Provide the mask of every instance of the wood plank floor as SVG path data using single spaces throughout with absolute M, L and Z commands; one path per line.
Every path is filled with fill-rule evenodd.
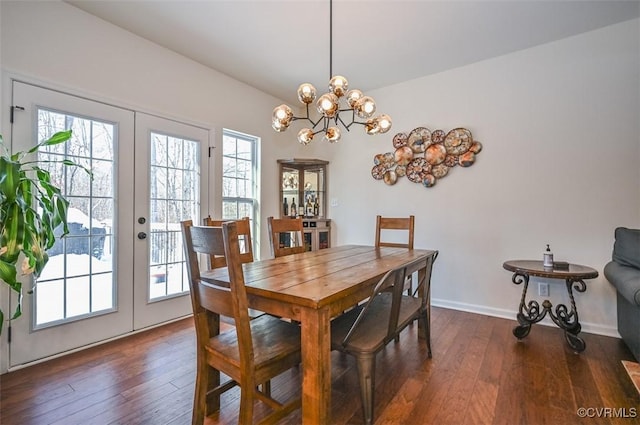
M 526 339 L 519 343 L 510 333 L 515 321 L 438 308 L 432 308 L 433 359 L 427 359 L 424 341 L 417 341 L 417 326 L 413 325 L 404 331 L 398 344 L 391 343 L 378 355 L 374 412 L 376 424 L 640 424 L 640 399 L 620 360 L 634 360 L 622 340 L 583 333 L 587 346 L 586 352 L 575 354 L 569 349 L 560 329 L 535 325 Z M 0 423 L 4 425 L 84 424 L 160 424 L 185 425 L 190 423 L 194 380 L 194 334 L 191 318 L 133 336 L 0 376 Z M 362 420 L 355 363 L 350 356 L 332 353 L 332 423 L 337 424 L 361 424 Z M 239 398 L 237 388 L 223 395 L 221 412 L 207 418 L 207 425 L 236 423 Z M 285 397 L 299 392 L 301 368 L 279 376 L 272 384 L 274 394 Z M 600 417 L 580 418 L 577 413 L 580 407 L 593 409 L 590 414 L 598 416 L 596 409 L 610 408 L 609 414 L 601 410 Z M 299 424 L 301 415 L 297 412 L 281 422 L 290 425 Z

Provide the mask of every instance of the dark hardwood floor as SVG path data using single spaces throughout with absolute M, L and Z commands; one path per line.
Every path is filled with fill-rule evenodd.
M 529 336 L 519 343 L 511 333 L 514 321 L 437 308 L 432 309 L 433 359 L 427 359 L 424 341 L 417 341 L 417 326 L 413 325 L 403 332 L 399 344 L 391 343 L 378 355 L 374 415 L 377 424 L 640 424 L 640 398 L 620 361 L 634 358 L 620 339 L 582 333 L 588 347 L 582 354 L 575 354 L 568 348 L 560 329 L 534 325 Z M 194 381 L 194 334 L 191 318 L 126 338 L 0 376 L 0 423 L 4 425 L 55 424 L 125 424 L 190 424 Z M 361 412 L 355 363 L 350 356 L 332 353 L 332 416 L 334 424 L 361 424 Z M 239 398 L 237 387 L 223 395 L 221 412 L 207 419 L 207 425 L 236 423 Z M 285 373 L 272 382 L 273 393 L 285 397 L 299 392 L 301 369 Z M 281 423 L 292 425 L 301 423 L 299 410 Z M 576 412 L 581 408 L 590 408 L 591 417 L 580 418 Z

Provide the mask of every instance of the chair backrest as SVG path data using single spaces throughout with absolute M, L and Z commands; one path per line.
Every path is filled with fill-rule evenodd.
M 219 315 L 230 317 L 234 319 L 240 353 L 240 367 L 249 373 L 254 369 L 253 347 L 249 322 L 250 318 L 238 239 L 237 222 L 224 222 L 222 227 L 196 226 L 190 220 L 182 222 L 183 243 L 185 252 L 198 345 L 204 344 L 219 331 Z M 198 254 L 225 256 L 229 274 L 229 286 L 210 282 L 202 283 L 201 278 Z
M 235 221 L 237 224 L 237 230 L 241 252 L 241 263 L 249 263 L 254 261 L 251 233 L 251 224 L 249 216 L 238 220 L 213 219 L 210 217 L 203 218 L 203 225 L 205 226 L 222 227 L 222 223 L 231 221 Z M 226 267 L 226 261 L 224 256 L 212 255 L 210 258 L 210 268 L 213 269 L 221 267 Z
M 268 217 L 268 226 L 270 237 L 270 244 L 275 258 L 297 253 L 305 252 L 303 233 L 303 224 L 301 218 L 289 218 L 277 219 L 273 217 Z
M 380 327 L 386 320 L 387 326 L 386 335 L 376 331 L 373 337 L 377 343 L 386 343 L 396 327 L 399 308 L 399 297 L 402 296 L 403 284 L 405 276 L 405 267 L 401 267 L 387 272 L 378 282 L 373 289 L 371 294 L 361 311 L 342 341 L 342 345 L 346 346 L 351 338 L 358 329 L 359 325 L 368 315 L 375 314 L 378 316 L 375 321 Z M 383 303 L 385 307 L 380 308 Z M 379 308 L 371 308 L 375 306 Z
M 414 245 L 414 223 L 415 219 L 413 215 L 405 218 L 399 218 L 383 217 L 379 215 L 376 218 L 376 230 L 375 247 L 397 247 L 413 249 Z M 381 234 L 383 230 L 398 230 L 407 231 L 408 235 L 407 243 L 389 242 L 382 241 Z
M 385 344 L 395 338 L 410 321 L 409 318 L 414 318 L 425 309 L 429 300 L 429 294 L 427 290 L 421 290 L 430 284 L 431 275 L 433 263 L 437 257 L 439 251 L 434 251 L 434 254 L 425 259 L 419 259 L 413 262 L 405 264 L 389 271 L 380 279 L 373 289 L 371 295 L 342 341 L 342 345 L 346 345 L 357 330 L 360 323 L 366 321 L 366 325 L 371 332 L 371 338 L 378 344 Z M 409 274 L 424 265 L 426 270 L 416 289 L 416 293 L 420 293 L 421 297 L 417 298 L 403 294 L 404 288 L 403 282 Z M 385 326 L 386 320 L 386 331 L 377 333 L 375 327 Z M 359 338 L 363 337 L 361 332 Z M 428 262 L 425 266 L 424 261 Z M 367 317 L 372 315 L 376 317 Z

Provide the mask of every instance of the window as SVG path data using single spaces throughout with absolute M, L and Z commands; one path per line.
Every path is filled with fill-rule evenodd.
M 222 168 L 223 172 L 222 187 L 222 219 L 236 219 L 250 216 L 252 223 L 252 235 L 257 235 L 255 213 L 257 205 L 257 145 L 259 138 L 225 129 L 223 129 L 223 149 Z M 253 237 L 254 245 L 257 238 Z

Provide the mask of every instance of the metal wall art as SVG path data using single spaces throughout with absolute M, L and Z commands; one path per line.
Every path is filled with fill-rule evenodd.
M 374 155 L 374 166 L 371 171 L 372 177 L 377 180 L 382 180 L 389 185 L 395 184 L 399 178 L 406 176 L 411 182 L 420 183 L 427 188 L 434 186 L 438 179 L 445 177 L 452 168 L 458 165 L 462 167 L 470 167 L 475 161 L 475 157 L 482 149 L 482 143 L 473 140 L 470 130 L 463 128 L 457 128 L 446 133 L 442 130 L 431 131 L 424 127 L 419 127 L 412 130 L 409 134 L 399 133 L 394 136 L 392 141 L 395 151 Z

